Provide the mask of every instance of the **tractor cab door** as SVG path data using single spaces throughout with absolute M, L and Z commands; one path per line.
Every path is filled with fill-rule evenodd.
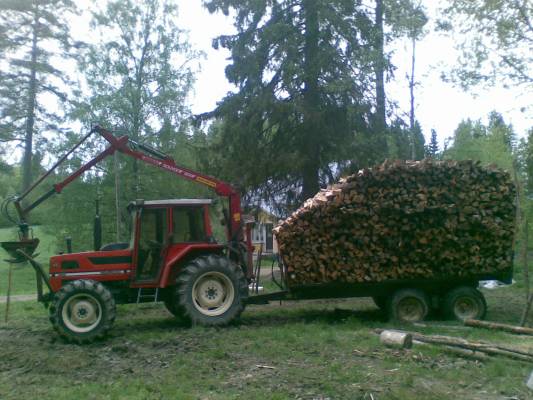
M 144 208 L 139 211 L 137 231 L 138 237 L 135 256 L 136 262 L 136 281 L 152 281 L 156 279 L 162 266 L 168 246 L 168 223 L 167 208 Z

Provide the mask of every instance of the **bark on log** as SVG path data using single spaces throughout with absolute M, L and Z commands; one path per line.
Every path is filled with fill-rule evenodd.
M 472 359 L 478 361 L 486 361 L 489 357 L 488 355 L 482 352 L 471 350 L 450 346 L 442 346 L 442 348 L 445 352 L 465 358 Z M 423 342 L 414 339 L 413 344 L 420 345 L 424 345 L 429 346 L 433 344 L 429 343 Z
M 409 333 L 394 331 L 383 331 L 380 335 L 380 339 L 381 343 L 389 347 L 399 348 L 404 349 L 408 349 L 412 347 L 412 337 Z
M 425 335 L 415 332 L 399 331 L 401 332 L 410 333 L 412 336 L 414 341 L 418 341 L 437 345 L 448 346 L 469 350 L 477 352 L 482 352 L 489 355 L 498 356 L 502 356 L 520 361 L 533 362 L 533 353 L 514 348 L 483 342 L 470 342 L 464 339 L 447 336 L 435 335 Z M 384 330 L 379 329 L 375 331 L 380 334 Z
M 493 330 L 500 330 L 517 334 L 529 335 L 533 335 L 533 329 L 525 327 L 492 322 L 476 320 L 466 319 L 464 322 L 464 326 L 477 327 Z

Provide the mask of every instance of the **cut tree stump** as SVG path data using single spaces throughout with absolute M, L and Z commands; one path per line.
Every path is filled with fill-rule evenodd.
M 408 349 L 412 347 L 412 335 L 408 333 L 403 332 L 384 330 L 380 335 L 380 339 L 381 343 L 389 347 L 399 348 L 404 349 Z

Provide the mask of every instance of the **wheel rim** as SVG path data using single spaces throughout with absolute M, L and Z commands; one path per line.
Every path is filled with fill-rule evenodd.
M 469 297 L 458 297 L 454 304 L 454 313 L 457 318 L 462 320 L 467 319 L 474 319 L 478 317 L 479 311 L 479 307 L 477 302 L 473 298 Z
M 82 293 L 72 296 L 67 300 L 62 309 L 62 318 L 65 325 L 68 329 L 76 333 L 86 333 L 96 328 L 99 324 L 102 318 L 102 308 L 100 302 L 90 294 Z
M 403 299 L 399 302 L 397 307 L 398 317 L 401 320 L 411 322 L 421 321 L 424 317 L 424 306 L 421 301 L 413 297 L 409 297 Z
M 206 316 L 217 316 L 222 314 L 230 308 L 233 302 L 235 295 L 234 287 L 232 281 L 223 273 L 212 271 L 214 272 L 208 272 L 200 276 L 193 285 L 193 301 L 196 309 Z

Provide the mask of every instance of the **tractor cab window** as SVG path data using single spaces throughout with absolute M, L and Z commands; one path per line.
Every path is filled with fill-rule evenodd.
M 165 247 L 165 241 L 167 237 L 167 216 L 166 209 L 154 209 L 146 208 L 141 211 L 140 232 L 138 250 L 138 256 L 137 275 L 139 279 L 148 279 L 155 278 L 159 269 L 163 257 L 162 253 Z
M 206 242 L 206 235 L 204 221 L 204 211 L 203 207 L 175 207 L 173 210 L 173 239 L 174 243 L 187 242 Z

